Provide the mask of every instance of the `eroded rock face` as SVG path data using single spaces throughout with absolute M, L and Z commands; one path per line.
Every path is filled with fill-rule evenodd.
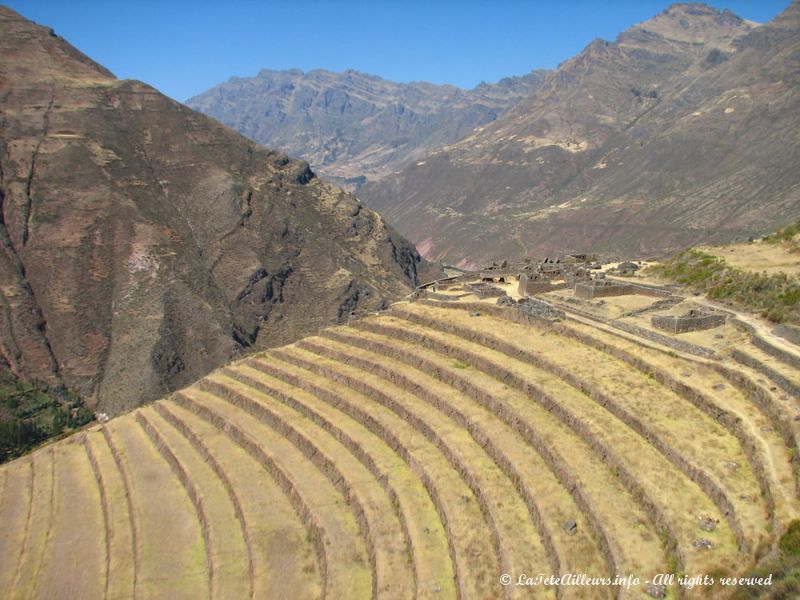
M 506 256 L 540 256 L 555 252 L 595 251 L 612 254 L 647 255 L 666 253 L 701 243 L 722 243 L 777 229 L 796 218 L 800 207 L 797 140 L 800 135 L 800 80 L 798 73 L 800 4 L 795 2 L 780 17 L 758 27 L 729 13 L 698 4 L 679 4 L 619 35 L 615 41 L 596 40 L 541 81 L 523 101 L 491 123 L 458 141 L 416 161 L 404 170 L 361 188 L 357 194 L 414 242 L 425 256 L 469 268 Z
M 243 350 L 283 344 L 336 320 L 343 310 L 378 307 L 414 286 L 426 266 L 411 245 L 351 196 L 317 179 L 306 164 L 257 146 L 220 124 L 175 102 L 140 82 L 119 80 L 57 36 L 8 9 L 0 8 L 0 202 L 1 359 L 19 376 L 66 384 L 95 400 L 102 411 L 116 413 L 188 384 Z

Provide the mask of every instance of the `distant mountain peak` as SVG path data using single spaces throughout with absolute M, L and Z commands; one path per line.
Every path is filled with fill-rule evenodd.
M 697 243 L 719 242 L 769 231 L 796 217 L 800 207 L 797 142 L 800 137 L 800 83 L 796 61 L 800 53 L 800 3 L 796 2 L 767 24 L 759 25 L 702 4 L 679 4 L 620 34 L 614 42 L 598 39 L 561 65 L 514 108 L 440 152 L 419 157 L 413 165 L 359 190 L 359 195 L 417 243 L 426 256 L 452 264 L 464 261 L 480 264 L 510 256 L 591 250 L 612 253 L 658 253 Z
M 668 41 L 695 44 L 701 44 L 726 50 L 732 48 L 731 41 L 751 30 L 755 24 L 744 20 L 727 9 L 720 10 L 702 3 L 682 3 L 672 5 L 651 19 L 635 25 L 619 36 L 618 41 L 624 43 L 636 38 L 635 34 L 641 32 L 654 33 Z
M 6 66 L 9 71 L 21 76 L 28 74 L 35 68 L 40 75 L 43 64 L 47 66 L 47 73 L 52 74 L 60 73 L 62 77 L 67 74 L 73 77 L 87 78 L 114 79 L 113 73 L 78 50 L 63 39 L 52 29 L 34 23 L 8 7 L 0 5 L 0 27 L 13 34 L 0 38 L 0 51 L 14 53 L 15 59 Z

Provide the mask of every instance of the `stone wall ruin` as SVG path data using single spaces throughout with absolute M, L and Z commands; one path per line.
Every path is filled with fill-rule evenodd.
M 726 315 L 693 309 L 681 315 L 656 315 L 651 318 L 651 323 L 653 327 L 672 333 L 680 333 L 705 330 L 721 326 L 726 322 Z

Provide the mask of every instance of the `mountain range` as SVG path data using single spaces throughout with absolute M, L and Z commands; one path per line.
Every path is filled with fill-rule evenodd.
M 422 82 L 398 83 L 352 70 L 336 73 L 324 70 L 313 70 L 306 73 L 300 70 L 276 71 L 264 69 L 254 77 L 235 77 L 188 100 L 187 105 L 216 119 L 255 141 L 305 159 L 324 177 L 336 183 L 356 188 L 364 183 L 387 175 L 440 146 L 462 138 L 475 128 L 492 121 L 527 95 L 541 80 L 544 72 L 536 71 L 522 77 L 510 77 L 493 84 L 483 83 L 470 90 Z
M 209 118 L 167 98 L 145 83 L 118 79 L 49 29 L 28 21 L 8 8 L 0 8 L 0 290 L 0 366 L 23 381 L 37 380 L 76 391 L 98 409 L 113 415 L 189 383 L 243 351 L 283 344 L 333 322 L 346 320 L 352 311 L 380 308 L 412 288 L 428 267 L 411 245 L 350 195 L 317 178 L 306 163 L 259 146 Z
M 722 243 L 765 233 L 788 223 L 800 212 L 798 57 L 798 2 L 794 2 L 769 24 L 757 24 L 700 3 L 678 4 L 620 34 L 613 42 L 598 39 L 553 71 L 542 70 L 470 90 L 421 83 L 398 84 L 352 71 L 337 74 L 324 71 L 262 71 L 256 78 L 235 78 L 189 100 L 189 105 L 220 120 L 259 142 L 286 149 L 312 163 L 324 177 L 358 188 L 356 194 L 417 245 L 424 257 L 466 267 L 509 257 L 592 251 L 610 256 L 663 255 L 697 243 Z
M 619 35 L 614 42 L 596 40 L 541 81 L 518 106 L 468 136 L 409 165 L 403 171 L 361 189 L 358 195 L 414 241 L 424 255 L 465 266 L 507 256 L 588 251 L 617 255 L 663 254 L 698 243 L 719 243 L 767 232 L 786 224 L 800 214 L 800 6 L 796 1 L 768 24 L 757 25 L 701 4 L 679 4 Z

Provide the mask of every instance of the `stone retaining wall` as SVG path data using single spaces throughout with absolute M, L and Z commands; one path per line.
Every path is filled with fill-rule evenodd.
M 658 315 L 651 317 L 651 324 L 655 327 L 673 333 L 680 333 L 705 330 L 721 326 L 725 323 L 726 317 L 720 314 L 702 313 L 690 314 L 690 313 L 678 316 L 670 315 Z

